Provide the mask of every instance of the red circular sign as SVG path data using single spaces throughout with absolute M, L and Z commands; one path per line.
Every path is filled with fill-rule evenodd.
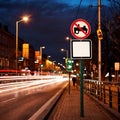
M 75 20 L 74 20 L 70 27 L 71 35 L 72 33 L 73 37 L 75 37 L 77 39 L 83 39 L 87 38 L 90 34 L 91 30 L 90 24 L 85 20 L 81 19 L 77 19 Z

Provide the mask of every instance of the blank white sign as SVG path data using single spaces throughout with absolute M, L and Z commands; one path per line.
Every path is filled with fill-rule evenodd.
M 81 59 L 83 58 L 86 59 L 84 58 L 89 59 L 92 57 L 92 53 L 91 44 L 92 46 L 91 40 L 73 40 L 72 43 L 72 47 L 71 45 L 72 49 L 72 58 L 76 58 L 77 59 L 81 58 Z

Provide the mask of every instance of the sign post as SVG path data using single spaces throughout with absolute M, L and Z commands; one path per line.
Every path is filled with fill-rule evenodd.
M 91 41 L 89 40 L 86 41 L 85 38 L 87 38 L 90 34 L 91 30 L 90 25 L 86 20 L 80 19 L 78 19 L 74 21 L 73 22 L 71 25 L 70 29 L 71 33 L 73 36 L 74 37 L 79 40 L 74 41 L 76 40 L 73 40 L 72 43 L 72 47 L 71 45 L 72 53 L 72 58 L 75 59 L 80 59 L 80 111 L 81 109 L 80 113 L 81 117 L 84 117 L 84 91 L 83 87 L 84 89 L 83 85 L 84 87 L 83 76 L 83 60 L 81 59 L 90 59 L 91 57 Z
M 80 92 L 81 90 L 80 94 L 81 102 L 80 103 L 81 111 L 80 115 L 81 113 L 81 117 L 84 117 L 84 94 L 83 96 L 84 92 L 84 88 L 83 90 L 84 86 L 83 88 L 84 84 L 83 79 L 83 61 L 84 60 L 80 59 Z
M 70 76 L 72 69 L 72 59 L 71 58 L 67 58 L 66 63 L 66 69 L 69 73 L 69 95 L 70 93 Z
M 83 76 L 83 59 L 91 59 L 92 55 L 92 44 L 91 40 L 87 39 L 85 40 L 73 40 L 71 46 L 72 44 L 71 48 L 72 48 L 71 52 L 72 50 L 72 58 L 75 59 L 80 59 L 80 111 L 81 109 L 80 114 L 82 118 L 84 115 L 84 91 L 83 87 L 84 89 L 83 85 L 84 87 Z

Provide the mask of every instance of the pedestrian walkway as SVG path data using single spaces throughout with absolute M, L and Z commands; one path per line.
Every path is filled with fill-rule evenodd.
M 70 90 L 70 94 L 69 94 L 68 90 L 69 92 L 68 87 L 65 92 L 62 96 L 59 102 L 54 109 L 48 120 L 116 120 L 116 118 L 109 113 L 97 103 L 91 98 L 88 95 L 84 94 L 84 117 L 81 117 L 80 114 L 80 93 L 79 88 L 72 86 L 72 85 L 71 83 Z

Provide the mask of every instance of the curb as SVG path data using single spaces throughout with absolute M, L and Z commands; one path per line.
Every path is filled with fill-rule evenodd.
M 68 85 L 68 83 L 66 83 L 61 90 L 60 90 L 48 101 L 36 112 L 27 120 L 43 120 L 48 117 L 46 116 L 49 116 L 50 112 L 51 112 L 55 105 L 62 95 L 65 89 Z

